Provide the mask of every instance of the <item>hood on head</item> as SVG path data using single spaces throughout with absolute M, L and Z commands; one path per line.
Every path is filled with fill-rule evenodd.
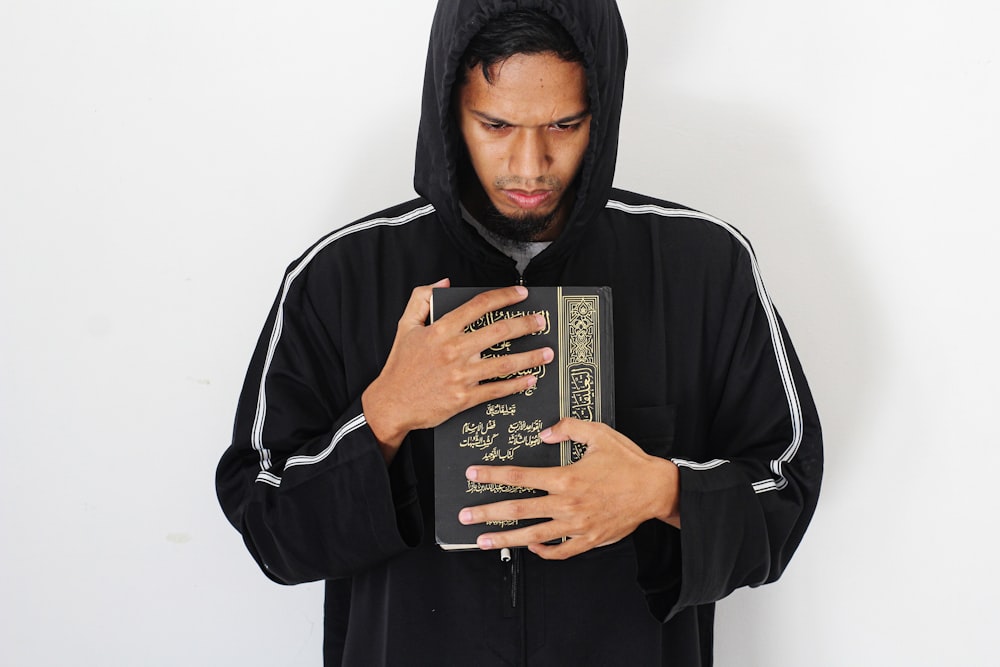
M 469 42 L 488 21 L 504 13 L 517 9 L 538 9 L 547 13 L 564 26 L 584 56 L 591 114 L 590 141 L 579 177 L 576 200 L 564 230 L 551 249 L 554 253 L 569 248 L 591 217 L 603 208 L 609 197 L 614 176 L 627 54 L 626 35 L 615 0 L 439 0 L 432 26 L 426 64 L 421 115 L 418 136 L 414 182 L 416 191 L 433 204 L 452 235 L 461 246 L 467 246 L 474 232 L 461 220 L 457 171 L 463 146 L 451 113 L 452 92 L 461 58 Z

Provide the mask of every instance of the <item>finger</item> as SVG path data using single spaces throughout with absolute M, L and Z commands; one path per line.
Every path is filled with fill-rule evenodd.
M 523 392 L 536 386 L 538 379 L 533 373 L 508 379 L 479 383 L 469 388 L 463 409 Z
M 522 547 L 560 540 L 564 537 L 565 531 L 556 521 L 546 521 L 526 527 L 492 533 L 484 533 L 477 538 L 477 546 L 481 549 L 496 549 L 508 547 Z
M 445 278 L 429 285 L 419 286 L 414 289 L 401 317 L 399 322 L 401 326 L 406 325 L 411 327 L 424 325 L 430 313 L 430 305 L 433 289 L 446 287 L 450 286 L 450 279 Z
M 553 517 L 556 502 L 550 496 L 542 495 L 495 502 L 487 504 L 463 508 L 459 513 L 459 522 L 465 525 L 483 524 L 489 522 L 512 521 L 519 521 L 531 519 L 548 519 Z
M 551 362 L 554 358 L 554 351 L 550 348 L 546 347 L 523 353 L 505 355 L 482 360 L 477 371 L 478 379 L 483 380 L 489 380 L 495 378 L 509 378 L 513 375 L 537 369 Z
M 563 560 L 587 551 L 590 547 L 588 542 L 581 538 L 573 538 L 554 545 L 539 543 L 534 543 L 526 545 L 529 551 L 542 558 L 548 560 Z
M 527 296 L 528 292 L 524 286 L 513 286 L 482 292 L 440 318 L 441 322 L 455 327 L 456 331 L 464 331 L 467 326 L 474 323 L 488 313 L 496 311 L 524 300 Z
M 564 418 L 555 425 L 540 432 L 539 436 L 544 443 L 554 443 L 569 440 L 590 445 L 604 433 L 607 427 L 599 422 L 585 421 L 573 418 Z
M 556 479 L 562 468 L 557 467 L 552 468 L 542 467 L 504 466 L 470 466 L 466 471 L 467 480 L 488 484 L 493 483 L 550 491 L 553 487 Z
M 502 342 L 514 340 L 529 335 L 545 331 L 549 324 L 545 317 L 540 314 L 529 314 L 518 317 L 507 319 L 501 319 L 489 325 L 471 332 L 464 342 L 471 351 L 480 351 L 492 348 Z

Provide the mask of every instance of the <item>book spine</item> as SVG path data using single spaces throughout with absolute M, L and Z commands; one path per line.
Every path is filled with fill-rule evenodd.
M 567 359 L 567 325 L 562 286 L 556 288 L 556 303 L 558 314 L 559 330 L 558 334 L 559 376 L 559 394 L 560 420 L 569 415 L 568 376 Z M 562 441 L 560 445 L 560 463 L 564 466 L 571 463 L 571 445 L 569 441 Z
M 602 324 L 600 320 L 602 306 L 599 295 L 566 295 L 560 287 L 557 295 L 559 318 L 560 417 L 570 417 L 586 421 L 603 421 L 602 400 L 601 338 Z M 561 443 L 561 464 L 567 465 L 580 459 L 585 451 L 586 444 L 568 441 Z

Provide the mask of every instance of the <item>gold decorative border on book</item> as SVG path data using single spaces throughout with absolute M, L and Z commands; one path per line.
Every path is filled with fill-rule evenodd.
M 560 392 L 561 416 L 567 416 L 586 421 L 601 421 L 600 366 L 600 344 L 599 297 L 595 295 L 589 296 L 563 296 L 561 288 L 558 293 L 560 317 L 560 349 L 562 358 L 560 365 Z M 586 450 L 586 443 L 571 442 L 563 443 L 562 461 L 564 465 L 580 460 Z

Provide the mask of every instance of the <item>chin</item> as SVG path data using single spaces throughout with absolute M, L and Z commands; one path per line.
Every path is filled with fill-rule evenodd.
M 492 202 L 480 220 L 480 224 L 493 234 L 516 243 L 527 243 L 536 240 L 552 227 L 558 207 L 547 210 L 532 210 L 516 209 L 509 213 L 499 210 Z
M 557 208 L 549 208 L 545 209 L 533 209 L 529 210 L 521 209 L 515 209 L 508 211 L 499 211 L 500 215 L 508 219 L 528 221 L 533 220 L 549 220 L 555 217 Z

